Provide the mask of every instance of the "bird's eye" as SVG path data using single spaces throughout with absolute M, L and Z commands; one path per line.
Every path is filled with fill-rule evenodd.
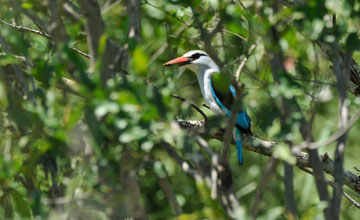
M 201 56 L 205 56 L 205 54 L 196 53 L 192 55 L 191 58 L 192 60 L 196 60 L 197 59 Z
M 194 54 L 190 57 L 194 60 L 199 58 L 200 56 L 200 54 L 198 53 L 196 53 Z

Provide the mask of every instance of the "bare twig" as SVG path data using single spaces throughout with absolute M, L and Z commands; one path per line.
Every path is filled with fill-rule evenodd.
M 48 26 L 46 22 L 30 10 L 26 9 L 25 8 L 21 6 L 21 2 L 17 1 L 8 0 L 9 3 L 13 6 L 16 11 L 20 11 L 21 12 L 33 21 L 33 23 L 43 32 L 47 32 L 48 34 Z
M 122 2 L 122 0 L 118 0 L 114 2 L 113 2 L 110 4 L 111 1 L 107 1 L 110 3 L 105 5 L 104 6 L 101 10 L 101 14 L 103 15 L 118 5 Z
M 183 102 L 185 102 L 189 103 L 192 108 L 193 108 L 201 114 L 205 121 L 209 120 L 208 119 L 207 115 L 197 106 L 191 102 L 182 97 L 179 96 L 175 94 L 171 94 L 172 97 L 177 99 Z
M 213 151 L 208 144 L 204 139 L 197 135 L 196 138 L 197 143 L 203 148 L 205 149 L 210 156 L 211 158 L 211 184 L 210 188 L 211 192 L 211 197 L 212 199 L 216 199 L 218 194 L 217 191 L 218 175 L 218 171 L 217 171 L 219 164 L 219 155 L 218 153 Z
M 92 69 L 94 68 L 96 59 L 98 58 L 98 55 L 99 41 L 104 32 L 104 25 L 100 12 L 100 8 L 98 2 L 95 0 L 78 0 L 78 2 L 83 12 L 83 13 L 87 19 L 86 27 L 88 43 L 91 57 L 91 61 Z
M 168 41 L 167 43 L 166 43 L 155 52 L 150 59 L 150 60 L 147 65 L 150 66 L 162 53 L 166 50 L 169 45 Z M 185 25 L 181 25 L 175 32 L 174 36 L 172 37 L 176 38 L 179 37 L 180 34 L 183 33 L 183 32 L 187 26 Z
M 68 37 L 64 23 L 62 19 L 62 15 L 64 10 L 63 4 L 64 6 L 64 0 L 54 0 L 48 2 L 49 10 L 51 15 L 51 19 L 49 27 L 49 31 L 55 41 L 55 43 L 62 42 L 67 42 Z
M 360 94 L 360 68 L 357 62 L 353 59 L 351 59 L 349 68 L 350 74 L 350 79 L 353 86 L 349 87 L 349 89 L 355 96 L 359 96 Z M 334 58 L 337 57 L 332 55 L 334 52 L 333 48 L 331 45 L 331 43 L 319 40 L 316 40 L 315 43 L 319 45 L 323 52 L 329 56 L 330 61 L 334 63 L 335 62 Z M 283 4 L 289 7 L 295 6 L 300 6 L 304 4 L 306 0 L 282 0 Z M 337 51 L 338 55 L 342 57 L 346 56 L 346 54 L 341 49 Z M 298 30 L 302 31 L 302 27 L 306 26 L 301 24 L 297 26 Z M 304 33 L 304 31 L 301 32 Z M 344 61 L 343 59 L 342 62 Z
M 360 109 L 358 109 L 354 114 L 347 124 L 346 127 L 339 128 L 336 132 L 326 139 L 322 141 L 310 143 L 305 143 L 305 142 L 298 145 L 293 148 L 293 152 L 298 152 L 305 148 L 312 149 L 317 149 L 323 146 L 325 146 L 333 142 L 338 140 L 341 136 L 348 132 L 349 130 L 355 123 L 359 118 L 360 116 Z
M 173 209 L 174 209 L 175 213 L 177 216 L 182 214 L 182 210 L 181 207 L 176 198 L 176 196 L 172 188 L 167 171 L 165 170 L 167 169 L 163 169 L 164 173 L 165 173 L 164 177 L 161 177 L 160 180 L 160 185 Z
M 141 29 L 140 18 L 141 20 L 140 12 L 141 12 L 140 8 L 141 0 L 128 0 L 127 10 L 129 27 L 128 35 L 129 39 L 133 39 L 138 43 L 142 42 L 141 41 Z
M 286 213 L 287 219 L 295 219 L 297 214 L 296 209 L 296 203 L 294 191 L 294 183 L 293 176 L 294 178 L 293 166 L 287 162 L 285 161 L 283 162 L 284 168 L 284 177 L 283 179 L 284 183 L 284 187 L 285 207 L 287 211 Z
M 12 27 L 20 30 L 29 32 L 34 33 L 40 35 L 49 39 L 53 39 L 52 38 L 49 34 L 44 33 L 44 32 L 32 29 L 26 27 L 13 24 L 7 22 L 1 19 L 0 20 L 1 22 Z
M 237 112 L 234 107 L 231 110 L 231 114 L 229 118 L 228 119 L 227 127 L 224 134 L 223 144 L 221 156 L 221 161 L 227 164 L 228 164 L 228 160 L 230 152 L 230 144 L 232 141 L 232 136 L 237 116 Z
M 176 92 L 183 89 L 187 87 L 198 83 L 198 80 L 196 79 L 193 80 L 184 85 L 182 85 L 174 89 L 173 92 Z M 209 109 L 208 106 L 207 108 Z
M 228 164 L 229 150 L 229 146 L 232 140 L 232 135 L 235 127 L 235 123 L 240 107 L 239 105 L 243 95 L 242 92 L 243 86 L 238 84 L 236 80 L 233 84 L 235 86 L 236 90 L 236 95 L 235 99 L 234 104 L 231 109 L 231 113 L 229 118 L 228 119 L 228 123 L 224 136 L 224 144 L 222 150 L 221 160 L 223 164 Z
M 13 64 L 11 65 L 14 71 L 16 77 L 18 81 L 21 85 L 26 97 L 27 98 L 32 101 L 34 101 L 29 88 L 28 83 L 25 78 L 25 77 L 22 72 L 20 67 L 17 64 Z M 7 54 L 11 54 L 11 49 L 1 34 L 0 37 L 0 43 L 3 49 Z
M 222 206 L 229 216 L 229 217 L 234 219 L 239 217 L 239 212 L 241 213 L 242 208 L 236 198 L 233 187 L 232 176 L 231 172 L 228 166 L 220 163 L 218 159 L 219 157 L 217 153 L 213 151 L 203 139 L 197 136 L 197 140 L 200 146 L 205 149 L 206 152 L 212 155 L 212 165 L 209 164 L 208 161 L 203 158 L 197 159 L 193 161 L 194 165 L 197 168 L 192 168 L 189 163 L 183 160 L 176 152 L 168 143 L 164 142 L 162 144 L 164 148 L 171 157 L 181 166 L 185 173 L 189 174 L 193 178 L 195 179 L 198 184 L 206 183 L 209 188 L 212 189 L 213 198 L 218 198 L 221 202 Z M 193 124 L 196 124 L 195 120 Z M 190 127 L 193 125 L 189 125 L 189 129 Z
M 321 84 L 333 86 L 337 86 L 336 85 L 335 83 L 322 81 L 316 80 L 309 80 L 300 78 L 292 77 L 292 80 L 300 81 L 305 82 L 309 82 L 317 84 Z
M 360 209 L 360 203 L 358 202 L 345 192 L 343 192 L 343 196 L 356 207 L 359 209 Z
M 102 60 L 101 77 L 102 86 L 105 88 L 107 84 L 107 80 L 115 74 L 116 70 L 123 70 L 126 64 L 127 56 L 125 47 L 121 47 L 110 39 L 106 37 L 106 40 L 102 46 L 104 46 L 103 51 L 99 50 L 100 42 L 101 37 L 104 35 L 105 26 L 101 16 L 100 7 L 97 0 L 77 0 L 84 14 L 87 19 L 86 28 L 88 42 L 91 58 L 91 71 L 94 71 L 95 69 L 97 59 Z
M 240 74 L 247 61 L 249 57 L 252 53 L 255 48 L 256 48 L 256 44 L 252 44 L 248 50 L 247 54 L 242 56 L 241 59 L 240 65 L 239 66 L 237 70 L 235 76 L 236 74 L 236 79 L 238 82 L 240 75 Z
M 231 34 L 241 39 L 242 40 L 247 41 L 247 39 L 240 35 L 236 33 L 230 31 L 224 28 L 223 31 L 226 33 Z
M 140 187 L 138 181 L 136 177 L 137 172 L 136 168 L 132 165 L 130 161 L 136 159 L 131 156 L 130 149 L 126 148 L 123 153 L 123 157 L 122 157 L 119 165 L 121 166 L 120 173 L 120 177 L 122 192 L 120 195 L 116 194 L 112 196 L 122 196 L 125 198 L 120 202 L 124 203 L 122 204 L 125 208 L 125 211 L 120 212 L 121 216 L 118 218 L 124 219 L 129 216 L 133 217 L 135 219 L 141 219 L 148 220 L 147 214 L 145 209 L 141 203 Z
M 248 150 L 254 152 L 267 156 L 272 157 L 272 149 L 276 146 L 276 142 L 266 141 L 256 138 L 244 136 L 243 144 L 243 148 Z M 344 174 L 343 176 L 344 180 L 344 184 L 350 188 L 357 193 L 360 194 L 360 177 L 353 173 L 347 170 L 344 170 Z M 333 162 L 326 153 L 323 155 L 319 156 L 318 160 L 319 159 L 325 172 L 333 176 L 334 172 Z M 178 120 L 177 123 L 183 128 L 188 129 L 192 129 L 196 128 L 198 129 L 205 126 L 205 122 L 196 120 Z M 296 158 L 296 166 L 307 167 L 311 167 L 310 159 L 308 154 L 304 152 L 298 152 L 293 154 Z M 210 137 L 218 140 L 223 141 L 224 135 L 224 129 L 222 129 L 218 132 Z
M 70 3 L 72 2 L 67 2 L 63 5 L 64 9 L 64 13 L 68 18 L 74 22 L 78 22 L 81 18 L 82 17 L 78 14 L 77 10 L 78 11 L 73 4 Z
M 345 64 L 345 59 L 338 59 L 343 57 L 346 56 L 344 52 L 337 46 L 335 46 L 335 51 L 334 48 L 333 43 L 326 42 L 324 41 L 318 40 L 314 43 L 318 44 L 325 54 L 326 53 L 329 57 L 330 61 L 334 63 L 334 67 L 338 68 L 340 61 L 340 66 L 346 66 L 346 68 L 349 68 L 351 78 L 350 76 L 351 83 L 355 86 L 349 87 L 349 88 L 351 92 L 357 96 L 360 94 L 360 69 L 357 63 L 350 57 L 350 66 L 349 64 Z M 305 1 L 301 0 L 298 0 L 294 1 L 283 1 L 284 4 L 288 6 L 296 6 L 303 5 Z M 298 29 L 301 30 L 303 29 L 304 25 L 297 25 Z M 337 199 L 341 198 L 339 193 L 337 193 Z M 325 217 L 330 220 L 331 216 L 329 215 Z M 333 217 L 338 218 L 338 213 Z M 336 210 L 332 208 L 332 211 L 336 211 Z M 343 78 L 342 80 L 348 80 Z M 342 71 L 338 71 L 339 73 Z
M 360 209 L 360 203 L 359 203 L 344 191 L 343 192 L 343 196 L 356 207 Z M 302 167 L 297 167 L 299 168 L 307 173 L 312 174 L 310 175 L 314 175 L 314 173 L 310 170 L 306 168 Z M 335 188 L 336 186 L 337 185 L 333 182 L 328 180 L 326 180 L 326 183 Z
M 204 42 L 206 51 L 207 51 L 210 56 L 220 68 L 221 69 L 224 65 L 224 64 L 220 59 L 217 53 L 213 47 L 212 44 L 212 39 L 215 35 L 217 33 L 222 30 L 222 23 L 221 19 L 216 25 L 214 29 L 210 32 L 203 27 L 202 25 L 203 23 L 198 19 L 198 15 L 193 11 L 194 15 L 194 20 L 197 26 L 197 27 L 200 31 L 200 37 L 203 42 Z
M 193 169 L 188 162 L 182 159 L 168 142 L 163 142 L 162 145 L 165 150 L 182 168 L 184 172 L 191 176 L 196 180 L 199 181 L 199 180 L 202 181 L 202 179 L 200 175 L 197 171 L 198 170 Z
M 191 25 L 191 24 L 184 21 L 179 18 L 174 14 L 172 14 L 162 9 L 157 6 L 152 4 L 153 3 L 150 3 L 146 0 L 144 0 L 144 3 L 154 8 L 159 10 L 160 11 L 161 11 L 167 15 L 175 19 L 184 24 L 188 27 L 192 26 Z
M 1 19 L 0 20 L 1 22 L 12 27 L 20 30 L 25 31 L 39 35 L 47 38 L 51 40 L 53 39 L 50 35 L 38 30 L 36 30 L 22 26 L 17 25 L 9 23 Z M 71 47 L 70 48 L 70 49 L 83 56 L 87 58 L 91 58 L 89 57 L 91 56 L 75 48 Z
M 271 157 L 268 161 L 266 165 L 260 180 L 257 186 L 255 197 L 252 209 L 251 210 L 251 216 L 255 219 L 256 219 L 257 213 L 260 203 L 265 187 L 271 177 L 276 169 L 277 166 L 279 162 L 279 160 L 273 157 Z
M 327 207 L 325 208 L 323 212 L 326 218 L 330 218 L 329 201 L 329 194 L 327 189 L 328 188 L 323 186 L 326 182 L 325 175 L 324 176 L 323 166 L 319 158 L 319 154 L 317 149 L 308 149 L 309 158 L 311 167 L 312 167 L 315 179 L 315 182 L 317 190 L 319 195 L 320 201 L 326 202 L 327 203 Z M 309 143 L 313 140 L 312 132 L 313 128 L 312 126 L 314 121 L 316 112 L 315 111 L 315 103 L 314 99 L 312 99 L 311 106 L 311 115 L 310 120 L 307 124 L 307 122 L 303 122 L 304 126 L 302 130 L 303 135 L 306 142 Z M 315 93 L 315 91 L 312 92 Z
M 284 170 L 284 175 L 285 197 L 286 213 L 289 219 L 293 218 L 296 219 L 297 214 L 296 203 L 293 184 L 293 167 L 285 163 Z M 279 86 L 281 85 L 279 73 L 281 72 L 285 73 L 286 72 L 283 66 L 284 61 L 282 51 L 278 50 L 268 49 L 270 66 L 272 75 L 276 85 Z M 285 99 L 284 95 L 280 95 L 278 98 L 280 105 L 280 109 L 281 115 L 280 120 L 281 128 L 284 129 L 288 126 L 287 121 L 289 119 L 289 115 L 291 114 L 289 106 L 289 100 Z M 280 40 L 280 34 L 276 25 L 276 23 L 270 27 L 270 39 L 273 45 L 275 45 L 280 48 L 279 44 Z M 280 10 L 280 0 L 272 1 L 272 7 L 275 13 L 278 13 Z M 286 142 L 291 150 L 293 144 L 290 140 Z
M 334 44 L 334 68 L 334 72 L 337 82 L 338 97 L 339 115 L 339 128 L 344 128 L 348 127 L 349 121 L 349 104 L 346 102 L 347 98 L 347 93 L 349 85 L 350 73 L 349 69 L 352 56 L 352 52 L 347 53 L 344 59 L 343 66 L 341 66 L 341 58 L 339 53 L 337 53 L 339 46 L 336 40 Z M 341 202 L 343 191 L 343 174 L 344 172 L 343 165 L 345 149 L 347 138 L 347 132 L 346 132 L 338 139 L 335 151 L 334 168 L 334 182 L 337 187 L 334 187 L 332 203 L 331 204 L 332 215 L 334 216 L 334 219 L 340 219 L 340 214 Z

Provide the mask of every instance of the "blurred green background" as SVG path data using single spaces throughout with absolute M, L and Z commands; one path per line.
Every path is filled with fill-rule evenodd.
M 69 7 L 74 13 L 69 15 L 66 9 L 59 10 L 68 38 L 59 42 L 3 23 L 0 26 L 0 96 L 0 219 L 120 219 L 133 217 L 130 206 L 138 201 L 142 206 L 137 212 L 144 211 L 149 219 L 228 219 L 219 201 L 211 199 L 208 186 L 196 184 L 162 148 L 162 141 L 168 141 L 184 159 L 191 161 L 197 154 L 206 155 L 196 143 L 192 134 L 176 126 L 176 119 L 202 120 L 202 116 L 187 103 L 170 97 L 173 92 L 200 106 L 204 102 L 194 73 L 173 67 L 165 69 L 162 64 L 193 49 L 207 50 L 199 28 L 211 31 L 221 19 L 222 28 L 210 41 L 223 65 L 223 70 L 235 75 L 240 62 L 251 46 L 255 45 L 240 75 L 240 81 L 245 84 L 246 95 L 244 102 L 253 124 L 253 131 L 261 139 L 283 143 L 285 139 L 299 145 L 303 140 L 299 131 L 299 118 L 309 119 L 314 108 L 315 118 L 312 131 L 315 141 L 324 140 L 338 129 L 338 97 L 331 62 L 315 41 L 332 42 L 337 40 L 343 50 L 355 50 L 353 59 L 360 61 L 358 34 L 360 30 L 359 10 L 360 4 L 358 0 L 345 1 L 327 0 L 323 2 L 310 0 L 300 7 L 281 5 L 281 12 L 275 13 L 271 7 L 273 1 L 168 0 L 136 1 L 140 8 L 139 14 L 128 9 L 128 1 L 114 0 L 98 0 L 105 27 L 105 36 L 127 50 L 126 75 L 119 70 L 108 80 L 105 88 L 101 85 L 100 65 L 90 70 L 89 60 L 69 48 L 74 47 L 89 54 L 85 28 L 85 20 L 77 1 L 57 1 L 61 8 Z M 257 153 L 244 150 L 244 166 L 237 166 L 235 149 L 232 145 L 230 160 L 236 196 L 244 211 L 243 218 L 248 220 L 254 201 L 255 191 L 268 158 Z M 0 18 L 10 23 L 46 32 L 52 28 L 48 0 L 0 0 Z M 313 176 L 295 167 L 294 184 L 299 219 L 324 219 Z M 267 183 L 256 219 L 286 219 L 284 198 L 283 165 L 279 164 L 273 176 Z M 345 156 L 345 168 L 359 175 L 352 167 L 359 167 L 359 123 L 355 123 L 349 133 Z M 288 99 L 295 97 L 302 112 L 293 111 L 290 118 L 291 127 L 287 130 L 281 129 L 278 98 L 281 94 Z M 282 85 L 276 86 L 270 70 L 268 49 L 282 52 L 287 65 L 286 73 L 280 73 Z M 341 219 L 356 219 L 360 211 L 347 200 L 342 198 Z M 182 212 L 178 217 L 168 200 L 164 187 L 171 187 Z M 135 39 L 129 33 L 134 13 L 140 23 L 140 34 Z M 350 116 L 360 107 L 360 99 L 349 92 Z M 77 84 L 72 95 L 63 88 L 63 77 L 73 80 Z M 275 24 L 278 29 L 279 37 L 278 48 L 271 43 L 270 27 Z M 13 65 L 20 68 L 30 92 L 26 93 Z M 333 159 L 335 147 L 334 143 L 318 149 L 321 154 L 328 152 Z M 206 138 L 210 146 L 219 152 L 224 143 Z M 344 190 L 358 201 L 360 196 L 345 186 Z M 333 13 L 337 15 L 335 27 L 327 20 Z M 214 115 L 204 107 L 200 107 L 211 119 Z

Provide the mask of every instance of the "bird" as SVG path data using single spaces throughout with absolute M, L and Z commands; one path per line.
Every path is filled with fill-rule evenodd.
M 220 73 L 220 70 L 218 66 L 205 51 L 199 50 L 192 50 L 182 55 L 163 64 L 165 66 L 178 65 L 189 69 L 196 74 L 202 95 L 210 109 L 216 114 L 224 114 L 229 118 L 231 114 L 231 108 L 235 101 L 236 94 L 236 90 L 233 85 L 229 74 Z M 237 157 L 239 165 L 243 165 L 242 143 L 241 138 L 243 134 L 253 135 L 251 128 L 251 121 L 246 109 L 243 109 L 237 113 L 235 124 L 235 128 L 233 134 L 236 145 L 237 153 Z

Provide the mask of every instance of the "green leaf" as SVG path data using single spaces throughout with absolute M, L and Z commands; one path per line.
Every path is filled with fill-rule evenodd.
M 147 67 L 148 61 L 149 63 L 149 59 L 148 57 L 142 49 L 138 45 L 135 50 L 133 54 L 133 63 L 132 63 L 134 68 L 137 73 L 144 75 L 146 74 L 148 69 Z
M 360 41 L 359 37 L 357 33 L 350 33 L 346 40 L 345 47 L 346 49 L 350 51 L 359 50 L 360 48 Z
M 11 192 L 11 198 L 17 212 L 23 217 L 30 218 L 31 216 L 31 211 L 29 206 L 29 202 L 25 201 L 24 197 L 19 193 L 15 190 L 13 189 Z
M 4 66 L 12 64 L 18 64 L 20 63 L 20 59 L 15 57 L 11 55 L 0 55 L 0 66 Z
M 33 4 L 29 2 L 26 2 L 22 4 L 21 7 L 25 9 L 29 9 L 33 8 Z

